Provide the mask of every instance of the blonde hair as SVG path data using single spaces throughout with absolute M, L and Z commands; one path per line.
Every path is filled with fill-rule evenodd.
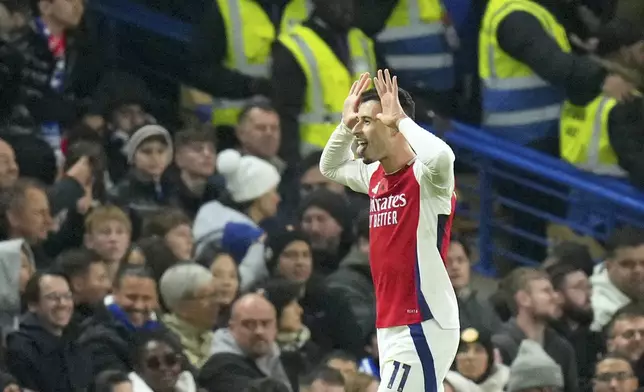
M 372 376 L 365 373 L 355 373 L 346 379 L 345 388 L 345 392 L 365 392 L 370 385 L 374 382 L 378 382 L 378 380 Z
M 115 221 L 123 224 L 131 234 L 132 229 L 132 225 L 129 217 L 123 210 L 118 207 L 111 205 L 104 206 L 101 206 L 94 209 L 89 213 L 85 220 L 85 233 L 90 234 L 94 232 L 100 224 L 101 225 L 107 221 Z

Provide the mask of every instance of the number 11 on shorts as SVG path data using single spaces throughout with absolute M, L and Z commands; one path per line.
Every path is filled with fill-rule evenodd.
M 402 375 L 396 389 L 397 392 L 403 392 L 406 383 L 412 366 L 406 364 L 402 364 L 398 361 L 393 361 L 394 368 L 391 376 L 389 380 L 387 385 L 387 389 L 393 390 L 399 372 L 402 367 Z

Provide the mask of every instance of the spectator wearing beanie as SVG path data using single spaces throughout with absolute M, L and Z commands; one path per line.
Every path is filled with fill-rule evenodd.
M 162 176 L 172 159 L 172 140 L 168 131 L 159 125 L 146 125 L 135 132 L 130 138 L 125 146 L 126 155 L 130 168 L 128 173 L 110 192 L 109 199 L 115 204 L 129 211 L 133 225 L 134 238 L 138 237 L 142 221 L 149 215 L 173 203 L 173 195 L 169 188 L 161 182 Z
M 517 356 L 510 366 L 510 374 L 507 389 L 508 392 L 520 392 L 532 390 L 561 390 L 564 386 L 564 381 L 561 368 L 543 349 L 540 344 L 532 340 L 526 339 L 521 342 Z
M 266 263 L 271 275 L 281 277 L 298 284 L 303 288 L 302 296 L 299 302 L 303 309 L 303 319 L 305 324 L 311 331 L 313 341 L 319 346 L 323 353 L 336 349 L 346 350 L 357 356 L 363 356 L 362 337 L 362 332 L 354 318 L 347 299 L 336 293 L 331 292 L 320 275 L 312 273 L 312 253 L 310 244 L 305 234 L 296 230 L 285 230 L 269 235 L 266 246 Z
M 352 212 L 346 198 L 326 189 L 320 189 L 311 193 L 302 203 L 300 207 L 298 220 L 301 228 L 309 237 L 313 251 L 314 269 L 325 276 L 335 271 L 343 258 L 347 255 L 353 243 Z
M 303 311 L 298 302 L 302 291 L 300 284 L 281 278 L 275 278 L 267 281 L 259 286 L 259 292 L 272 303 L 276 310 L 278 331 L 276 341 L 281 351 L 281 361 L 294 389 L 297 390 L 299 378 L 309 373 L 319 359 L 319 349 L 311 340 L 311 332 L 302 321 Z
M 449 371 L 446 377 L 446 381 L 451 385 L 455 392 L 500 392 L 504 391 L 509 379 L 510 370 L 506 365 L 495 363 L 495 355 L 490 333 L 487 330 L 470 327 L 465 329 L 461 332 L 459 348 L 456 357 L 454 365 L 454 370 Z
M 242 292 L 268 276 L 264 259 L 264 247 L 262 239 L 265 231 L 259 226 L 264 220 L 275 216 L 280 199 L 277 190 L 281 178 L 275 167 L 266 161 L 253 156 L 242 156 L 236 150 L 225 150 L 218 155 L 217 162 L 218 171 L 224 176 L 232 208 L 217 201 L 206 203 L 198 212 L 193 225 L 193 233 L 196 243 L 196 252 L 198 256 L 207 246 L 218 246 L 232 255 L 239 264 Z
M 328 276 L 326 280 L 329 289 L 346 298 L 351 307 L 352 313 L 360 326 L 363 333 L 363 340 L 366 340 L 375 323 L 376 316 L 375 311 L 375 294 L 369 261 L 369 210 L 364 210 L 359 215 L 355 225 L 356 241 L 347 255 L 341 262 L 337 271 Z

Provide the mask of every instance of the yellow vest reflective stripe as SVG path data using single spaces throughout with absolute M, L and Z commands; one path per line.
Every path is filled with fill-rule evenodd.
M 271 47 L 276 35 L 274 25 L 266 13 L 255 0 L 217 0 L 226 30 L 227 51 L 224 64 L 227 68 L 236 70 L 245 75 L 256 77 L 268 77 L 270 73 L 270 63 Z M 246 100 L 234 100 L 213 98 L 213 113 L 212 124 L 217 125 L 235 125 L 240 111 Z
M 372 41 L 358 29 L 353 29 L 349 32 L 348 41 L 352 65 L 351 71 L 341 62 L 326 43 L 312 30 L 302 25 L 296 25 L 287 32 L 280 35 L 279 41 L 291 52 L 305 74 L 307 81 L 306 97 L 303 109 L 299 118 L 300 122 L 299 130 L 302 150 L 303 154 L 323 148 L 335 128 L 340 121 L 344 100 L 354 80 L 358 78 L 361 73 L 368 71 L 373 74 L 376 70 L 375 56 Z
M 283 31 L 287 31 L 293 27 L 299 24 L 308 18 L 313 8 L 311 0 L 291 0 L 284 9 L 282 16 L 281 22 L 280 26 Z
M 617 100 L 601 95 L 584 107 L 574 105 L 567 101 L 563 105 L 560 123 L 560 144 L 562 158 L 572 164 L 582 169 L 603 175 L 624 176 L 626 172 L 618 165 L 618 161 L 610 142 L 608 124 L 610 111 L 617 105 Z
M 570 52 L 570 46 L 564 28 L 549 11 L 535 2 L 528 0 L 490 0 L 485 12 L 479 37 L 479 74 L 482 84 L 483 128 L 487 130 L 523 144 L 543 137 L 556 130 L 562 103 L 564 99 L 564 92 L 544 81 L 526 65 L 513 58 L 501 49 L 496 37 L 499 24 L 509 14 L 515 11 L 527 12 L 536 17 L 545 30 L 553 37 L 563 51 Z
M 438 91 L 453 88 L 455 79 L 453 64 L 453 56 L 445 36 L 446 29 L 442 19 L 444 11 L 440 0 L 399 0 L 388 19 L 384 30 L 377 35 L 377 39 L 382 45 L 386 58 L 387 64 L 393 68 L 402 84 L 423 88 L 427 87 Z

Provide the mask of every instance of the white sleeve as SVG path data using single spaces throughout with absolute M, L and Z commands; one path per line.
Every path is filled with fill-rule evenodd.
M 399 123 L 399 131 L 403 134 L 410 145 L 417 155 L 417 159 L 422 163 L 422 171 L 423 177 L 429 181 L 436 190 L 445 195 L 451 195 L 454 189 L 454 164 L 455 156 L 451 148 L 442 140 L 418 125 L 411 118 L 406 118 Z
M 323 151 L 320 162 L 320 171 L 326 177 L 332 180 L 348 187 L 357 192 L 368 194 L 369 182 L 370 177 L 368 167 L 365 163 L 360 160 L 354 159 L 351 151 L 351 147 L 354 137 L 349 128 L 341 122 L 330 137 Z

